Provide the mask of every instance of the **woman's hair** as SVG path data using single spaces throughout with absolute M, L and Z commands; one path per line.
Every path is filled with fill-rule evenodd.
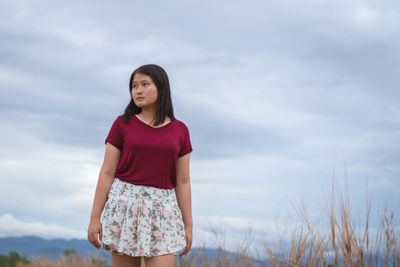
M 158 92 L 158 96 L 156 104 L 156 109 L 154 121 L 156 126 L 163 123 L 166 115 L 171 119 L 171 121 L 175 120 L 172 102 L 171 97 L 169 80 L 166 71 L 161 67 L 157 65 L 153 64 L 147 64 L 141 66 L 134 70 L 130 77 L 129 86 L 130 97 L 131 99 L 124 112 L 123 117 L 124 122 L 127 123 L 132 115 L 140 113 L 143 110 L 135 104 L 132 97 L 131 90 L 132 92 L 133 81 L 134 75 L 137 73 L 144 74 L 150 76 L 157 88 Z

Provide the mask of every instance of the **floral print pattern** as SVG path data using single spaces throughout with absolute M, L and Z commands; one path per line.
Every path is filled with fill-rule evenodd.
M 110 189 L 101 218 L 103 233 L 102 240 L 104 249 L 114 252 L 131 256 L 145 256 L 149 257 L 172 253 L 177 255 L 177 251 L 183 249 L 186 245 L 186 240 L 182 215 L 176 199 L 175 189 L 163 189 L 145 185 L 137 185 L 121 181 L 120 179 L 115 178 Z

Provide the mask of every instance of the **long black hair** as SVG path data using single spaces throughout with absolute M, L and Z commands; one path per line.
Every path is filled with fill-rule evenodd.
M 171 96 L 170 87 L 168 76 L 165 70 L 161 67 L 157 65 L 153 64 L 147 64 L 139 67 L 133 71 L 130 78 L 129 85 L 130 101 L 125 110 L 123 115 L 123 119 L 126 124 L 132 115 L 140 113 L 142 110 L 142 108 L 138 107 L 134 102 L 131 94 L 134 75 L 137 73 L 144 74 L 150 76 L 157 88 L 158 92 L 158 96 L 156 106 L 155 118 L 153 118 L 154 124 L 156 126 L 163 123 L 167 114 L 171 121 L 175 120 Z

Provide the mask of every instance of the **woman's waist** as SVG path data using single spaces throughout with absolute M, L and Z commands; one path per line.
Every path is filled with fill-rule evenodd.
M 116 193 L 120 195 L 123 195 L 131 197 L 140 198 L 147 200 L 162 201 L 175 201 L 176 199 L 175 188 L 170 189 L 160 188 L 148 185 L 144 185 L 131 183 L 123 181 L 115 176 L 111 189 Z

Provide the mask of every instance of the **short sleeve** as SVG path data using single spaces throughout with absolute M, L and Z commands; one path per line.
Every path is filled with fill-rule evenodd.
M 189 131 L 187 126 L 185 125 L 183 128 L 183 140 L 180 151 L 178 157 L 180 157 L 189 153 L 193 151 L 191 144 Z
M 118 118 L 113 122 L 113 123 L 110 130 L 108 135 L 106 139 L 105 140 L 105 144 L 108 142 L 119 149 L 119 150 L 123 150 L 122 149 L 123 140 L 121 131 Z

